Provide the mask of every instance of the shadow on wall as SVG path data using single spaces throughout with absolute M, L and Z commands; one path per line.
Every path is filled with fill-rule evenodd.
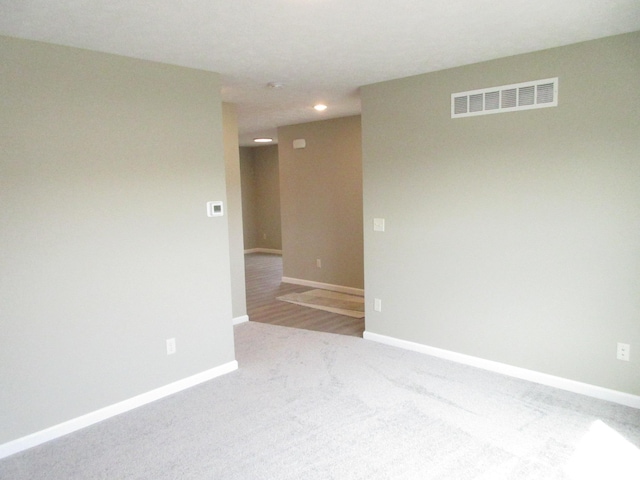
M 240 147 L 241 188 L 242 192 L 242 208 L 245 251 L 259 251 L 282 252 L 282 244 L 278 145 L 270 145 L 258 147 Z

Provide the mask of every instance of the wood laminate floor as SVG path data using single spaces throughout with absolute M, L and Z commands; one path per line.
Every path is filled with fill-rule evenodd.
M 364 330 L 364 319 L 358 319 L 293 304 L 275 299 L 276 297 L 295 292 L 302 292 L 312 289 L 311 287 L 282 283 L 282 257 L 278 255 L 255 253 L 245 255 L 245 268 L 247 307 L 247 311 L 250 321 L 266 323 L 290 327 L 348 335 L 362 337 Z

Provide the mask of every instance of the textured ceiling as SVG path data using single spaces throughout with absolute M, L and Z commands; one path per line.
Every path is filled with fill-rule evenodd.
M 640 0 L 243 0 L 0 0 L 0 34 L 101 51 L 217 72 L 221 74 L 223 100 L 237 104 L 241 145 L 249 145 L 255 136 L 275 136 L 279 126 L 360 113 L 358 86 L 633 31 L 640 30 Z M 319 101 L 330 107 L 320 114 L 311 108 Z M 268 82 L 279 82 L 285 85 L 282 89 L 268 89 Z

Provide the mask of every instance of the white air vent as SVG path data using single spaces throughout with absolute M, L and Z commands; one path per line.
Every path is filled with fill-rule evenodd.
M 531 109 L 558 106 L 558 78 L 552 78 L 529 82 L 457 93 L 451 95 L 451 117 L 456 118 Z

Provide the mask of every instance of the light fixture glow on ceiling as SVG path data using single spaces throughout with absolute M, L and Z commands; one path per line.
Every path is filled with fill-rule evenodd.
M 254 138 L 254 142 L 259 143 L 269 143 L 273 141 L 273 139 L 271 138 Z
M 327 109 L 327 106 L 323 104 L 318 104 L 314 106 L 314 109 L 318 111 L 323 111 Z

